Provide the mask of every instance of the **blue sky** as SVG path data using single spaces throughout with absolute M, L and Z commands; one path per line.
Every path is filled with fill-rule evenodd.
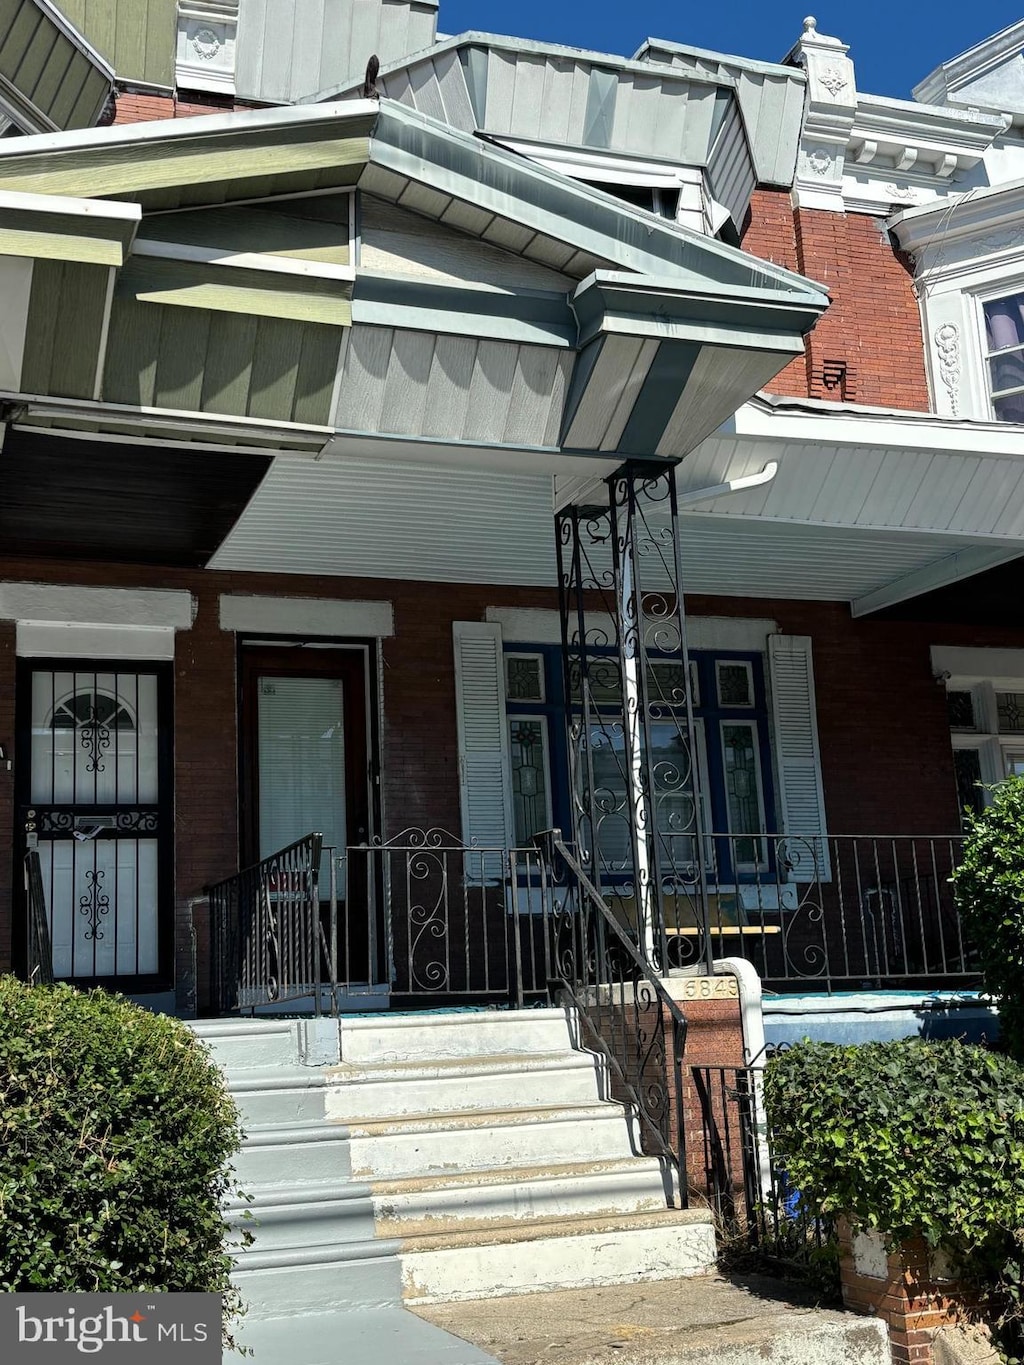
M 909 98 L 912 87 L 938 64 L 1024 16 L 1024 0 L 986 0 L 981 4 L 954 4 L 949 0 L 858 0 L 854 5 L 779 3 L 775 0 L 706 0 L 701 5 L 678 0 L 520 0 L 441 0 L 439 28 L 449 34 L 471 29 L 518 35 L 631 56 L 646 36 L 669 38 L 686 44 L 778 62 L 800 35 L 804 15 L 815 13 L 819 31 L 842 38 L 856 64 L 858 88 L 873 93 Z

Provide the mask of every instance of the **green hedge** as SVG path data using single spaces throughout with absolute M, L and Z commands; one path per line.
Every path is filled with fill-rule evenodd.
M 234 1186 L 225 1166 L 240 1142 L 237 1113 L 205 1048 L 183 1023 L 144 1010 L 119 997 L 99 991 L 84 993 L 63 985 L 30 988 L 8 977 L 0 978 L 0 1291 L 186 1291 L 223 1293 L 229 1312 L 238 1307 L 230 1288 L 221 1200 Z
M 1024 778 L 1013 776 L 991 790 L 991 803 L 978 815 L 970 816 L 962 861 L 953 876 L 955 898 L 969 941 L 978 953 L 986 990 L 994 997 L 999 1009 L 1001 1046 L 1019 1059 L 1024 1059 Z
M 1020 1311 L 1024 1236 L 1024 1068 L 1009 1057 L 953 1041 L 902 1041 L 851 1046 L 806 1042 L 774 1057 L 765 1071 L 765 1099 L 776 1157 L 803 1199 L 822 1211 L 845 1214 L 853 1224 L 880 1230 L 893 1245 L 921 1235 L 930 1246 L 943 1248 L 963 1277 L 986 1294 L 1012 1360 L 1021 1357 Z

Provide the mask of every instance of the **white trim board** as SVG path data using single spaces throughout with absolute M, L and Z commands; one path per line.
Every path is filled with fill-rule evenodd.
M 18 657 L 130 660 L 173 660 L 175 655 L 175 632 L 172 628 L 99 625 L 79 625 L 65 623 L 18 621 L 16 635 L 16 649 Z
M 173 630 L 191 628 L 195 617 L 195 603 L 191 593 L 184 590 L 156 590 L 85 587 L 59 584 L 4 582 L 0 584 L 0 619 L 29 623 L 140 628 Z
M 774 620 L 754 618 L 696 616 L 687 618 L 687 645 L 690 650 L 720 650 L 765 651 L 767 638 L 778 633 L 779 627 Z M 549 609 L 492 607 L 486 608 L 485 621 L 500 626 L 504 643 L 561 644 L 560 612 Z M 608 639 L 615 639 L 610 616 L 587 613 L 587 626 L 604 627 L 609 631 Z
M 385 638 L 395 635 L 393 604 L 388 601 L 349 601 L 315 598 L 255 596 L 222 594 L 220 598 L 220 624 L 222 630 L 243 633 L 277 634 L 328 637 Z
M 1006 681 L 1008 691 L 1017 688 L 1024 679 L 1024 649 L 932 646 L 930 651 L 933 670 L 937 675 L 947 674 L 958 681 Z

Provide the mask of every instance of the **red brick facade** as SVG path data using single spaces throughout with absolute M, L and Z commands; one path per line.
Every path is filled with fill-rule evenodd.
M 219 96 L 180 98 L 176 95 L 138 92 L 122 92 L 117 97 L 115 115 L 112 121 L 115 126 L 144 122 L 212 114 L 219 114 L 242 111 L 252 106 L 235 104 L 230 100 Z
M 850 1311 L 883 1318 L 888 1328 L 893 1365 L 932 1365 L 934 1335 L 937 1330 L 970 1320 L 969 1300 L 956 1281 L 937 1278 L 933 1256 L 921 1238 L 887 1254 L 884 1277 L 862 1273 L 856 1267 L 850 1227 L 842 1220 L 840 1230 L 840 1261 L 843 1302 Z
M 234 592 L 394 602 L 395 636 L 383 642 L 382 781 L 385 831 L 393 834 L 407 827 L 439 826 L 457 832 L 460 822 L 452 621 L 483 619 L 488 605 L 557 607 L 553 590 L 290 576 L 250 575 L 112 566 L 0 561 L 0 579 L 188 589 L 195 594 L 198 610 L 193 628 L 177 634 L 175 672 L 176 898 L 179 910 L 179 975 L 188 953 L 186 905 L 206 884 L 235 870 L 239 850 L 236 639 L 219 627 L 219 596 Z M 827 814 L 831 834 L 944 834 L 957 829 L 957 812 L 944 693 L 932 677 L 929 645 L 1017 646 L 1021 635 L 1015 628 L 851 618 L 845 604 L 699 597 L 688 602 L 691 614 L 770 618 L 785 632 L 813 638 L 818 719 Z M 0 740 L 12 750 L 14 731 L 14 630 L 4 623 L 0 627 Z M 0 829 L 13 829 L 12 777 L 0 771 Z M 9 907 L 10 856 L 0 857 L 0 906 Z M 9 960 L 10 921 L 0 924 L 0 968 Z
M 929 408 L 920 316 L 909 270 L 890 240 L 882 220 L 865 215 L 793 208 L 787 191 L 756 190 L 743 245 L 748 252 L 810 277 L 830 291 L 831 305 L 808 339 L 805 356 L 792 362 L 768 387 L 774 393 L 928 412 Z

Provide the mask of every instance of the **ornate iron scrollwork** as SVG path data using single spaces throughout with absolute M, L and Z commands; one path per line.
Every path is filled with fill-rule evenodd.
M 89 922 L 85 935 L 86 941 L 100 941 L 104 936 L 101 926 L 102 920 L 110 911 L 110 898 L 103 890 L 102 884 L 105 876 L 105 870 L 93 868 L 86 871 L 87 890 L 79 899 L 79 911 Z

